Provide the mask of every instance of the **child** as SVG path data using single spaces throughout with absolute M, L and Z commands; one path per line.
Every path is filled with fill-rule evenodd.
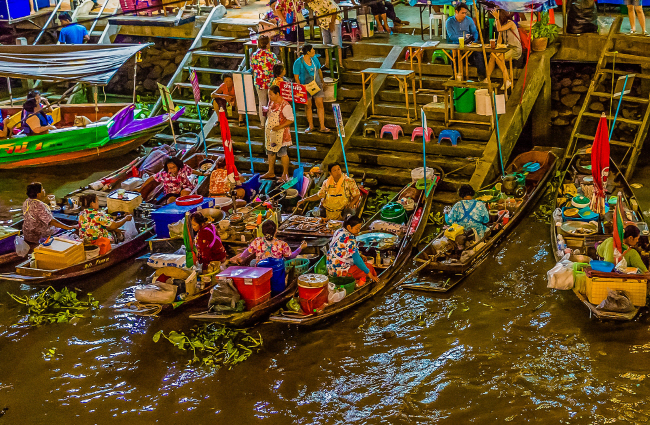
M 287 82 L 289 81 L 285 78 L 286 72 L 286 70 L 283 64 L 280 63 L 273 66 L 273 78 L 272 78 L 270 86 L 276 85 L 276 86 L 280 87 L 279 83 L 285 81 L 283 82 Z

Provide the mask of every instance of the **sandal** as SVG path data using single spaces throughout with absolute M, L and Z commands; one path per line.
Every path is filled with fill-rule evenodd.
M 314 132 L 312 131 L 314 130 L 309 127 L 307 127 L 304 131 L 305 134 L 310 134 L 308 133 Z
M 328 128 L 323 128 L 325 129 L 320 129 L 319 132 L 324 133 L 328 133 L 332 131 Z
M 241 121 L 239 121 L 238 124 L 239 127 L 243 127 L 245 126 L 245 122 Z

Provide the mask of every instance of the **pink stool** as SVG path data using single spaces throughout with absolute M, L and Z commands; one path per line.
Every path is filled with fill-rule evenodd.
M 418 127 L 413 130 L 412 135 L 411 141 L 414 141 L 416 136 L 420 136 L 420 138 L 423 134 L 423 129 L 422 127 Z M 425 136 L 425 141 L 428 142 L 431 140 L 431 137 L 434 137 L 434 131 L 430 128 L 427 127 L 427 132 Z
M 399 136 L 399 133 L 402 133 L 402 137 L 404 135 L 403 131 L 401 127 L 401 126 L 393 124 L 388 124 L 383 126 L 381 130 L 381 134 L 380 138 L 383 138 L 384 133 L 388 133 L 392 134 L 393 138 L 393 140 L 397 140 Z

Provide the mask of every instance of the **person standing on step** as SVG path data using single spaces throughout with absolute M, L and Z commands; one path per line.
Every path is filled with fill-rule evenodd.
M 330 129 L 325 126 L 325 116 L 323 100 L 324 96 L 323 87 L 323 75 L 321 70 L 321 66 L 315 51 L 311 44 L 305 44 L 302 48 L 302 55 L 294 63 L 293 70 L 295 82 L 306 86 L 308 92 L 307 96 L 306 111 L 306 115 L 309 126 L 304 133 L 309 133 L 315 130 L 313 119 L 312 100 L 316 104 L 317 112 L 320 124 L 320 132 L 329 133 Z
M 636 33 L 635 16 L 638 17 L 639 22 L 641 26 L 641 34 L 644 35 L 646 34 L 646 25 L 644 13 L 643 11 L 642 0 L 625 0 L 625 5 L 627 6 L 630 25 L 631 30 L 630 31 L 631 35 Z
M 272 73 L 274 65 L 279 63 L 279 61 L 274 53 L 269 51 L 270 43 L 270 38 L 264 34 L 258 37 L 258 48 L 251 56 L 250 60 L 253 73 L 254 83 L 258 98 L 258 111 L 262 128 L 264 128 L 266 118 L 262 113 L 262 108 L 268 104 L 268 91 L 273 75 Z
M 289 178 L 289 166 L 290 162 L 288 154 L 288 146 L 292 145 L 290 131 L 290 127 L 295 121 L 291 105 L 281 97 L 279 86 L 271 86 L 268 92 L 269 98 L 267 117 L 265 125 L 265 147 L 268 158 L 269 170 L 261 178 L 271 179 L 275 177 L 275 163 L 278 156 L 280 157 L 283 168 L 282 180 L 287 181 Z
M 321 31 L 323 44 L 328 45 L 336 45 L 338 53 L 338 63 L 342 66 L 342 30 L 341 25 L 343 18 L 343 14 L 339 6 L 332 0 L 306 0 L 307 7 L 312 10 L 319 27 Z M 329 57 L 325 57 L 326 62 L 325 66 L 330 69 Z
M 303 42 L 305 41 L 303 28 L 305 24 L 302 12 L 304 8 L 304 2 L 301 0 L 277 0 L 275 3 L 274 10 L 280 21 L 281 26 L 286 27 L 282 29 L 285 36 L 285 40 L 294 43 L 298 41 Z

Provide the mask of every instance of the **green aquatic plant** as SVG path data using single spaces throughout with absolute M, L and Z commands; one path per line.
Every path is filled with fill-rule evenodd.
M 9 293 L 8 294 L 14 301 L 27 306 L 27 314 L 19 320 L 19 324 L 27 323 L 35 326 L 43 324 L 60 323 L 66 323 L 75 318 L 79 318 L 83 317 L 82 311 L 90 309 L 95 309 L 99 308 L 99 301 L 95 300 L 89 292 L 87 295 L 89 300 L 85 301 L 79 300 L 76 292 L 64 288 L 60 291 L 56 291 L 53 287 L 49 286 L 45 290 L 31 296 L 27 295 L 23 297 Z
M 555 200 L 558 188 L 561 181 L 562 175 L 562 171 L 556 171 L 556 173 L 552 180 L 547 183 L 545 191 L 539 204 L 532 217 L 538 221 L 550 224 L 552 215 L 555 207 Z
M 178 348 L 185 351 L 191 349 L 193 353 L 193 357 L 187 364 L 201 363 L 206 366 L 219 368 L 223 366 L 231 367 L 248 359 L 253 352 L 259 350 L 262 345 L 262 337 L 258 333 L 259 341 L 252 337 L 246 330 L 229 328 L 224 325 L 209 323 L 192 329 L 188 336 L 181 332 L 172 331 L 166 336 L 162 330 L 155 333 L 153 337 L 154 342 L 158 342 L 162 336 Z

